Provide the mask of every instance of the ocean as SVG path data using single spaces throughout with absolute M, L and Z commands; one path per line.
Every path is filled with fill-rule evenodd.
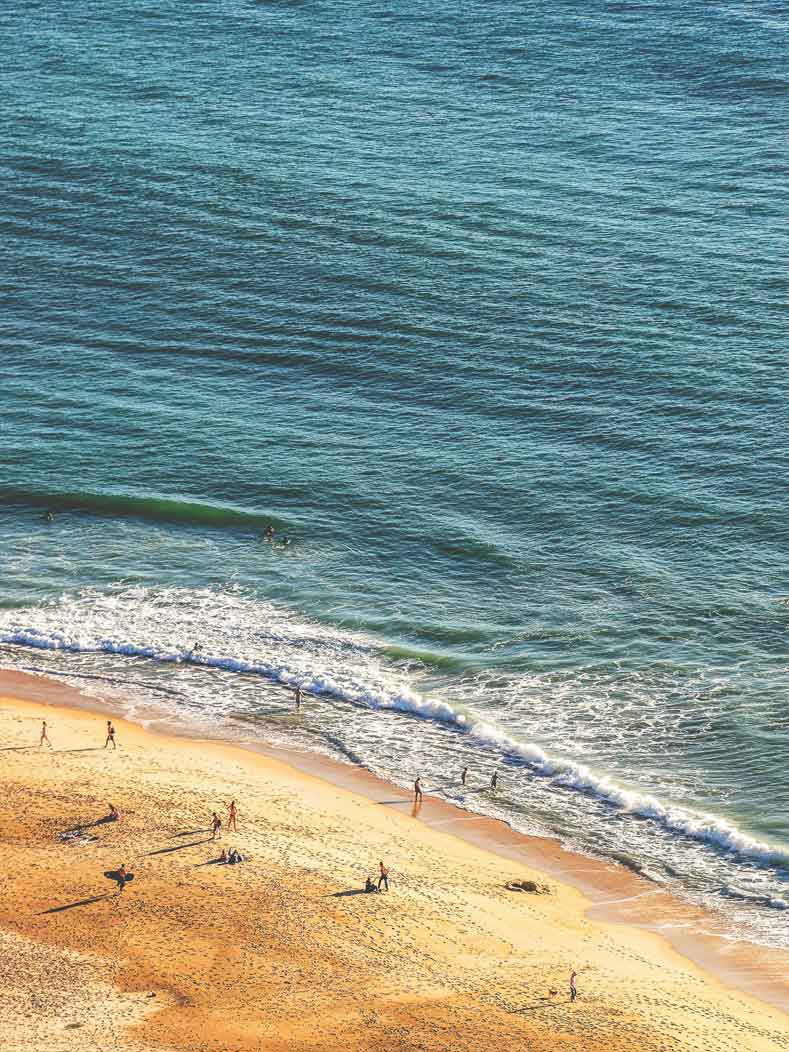
M 778 3 L 535 2 L 332 2 L 11 0 L 0 10 L 0 223 L 0 663 L 45 673 L 118 700 L 119 710 L 197 733 L 326 752 L 408 787 L 419 773 L 428 791 L 584 853 L 615 859 L 719 914 L 727 936 L 789 947 L 789 499 L 786 238 L 789 214 L 789 14 Z M 292 702 L 296 684 L 312 694 L 298 713 Z

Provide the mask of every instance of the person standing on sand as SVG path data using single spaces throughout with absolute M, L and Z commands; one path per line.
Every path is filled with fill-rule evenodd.
M 463 769 L 461 776 L 461 783 L 464 787 L 466 784 L 466 780 L 468 771 L 468 767 L 466 765 Z
M 414 803 L 421 803 L 423 795 L 421 783 L 421 776 L 417 776 L 414 785 Z
M 115 740 L 115 730 L 112 723 L 109 719 L 107 722 L 107 732 L 104 749 L 106 749 L 111 741 L 114 749 L 117 748 Z
M 387 892 L 389 891 L 388 877 L 389 871 L 388 867 L 385 867 L 382 861 L 379 861 L 379 871 L 380 873 L 378 881 L 378 890 L 380 893 L 382 884 L 383 884 Z
M 577 973 L 574 969 L 573 971 L 572 969 L 570 977 L 570 997 L 571 1003 L 576 1001 L 577 996 L 576 979 Z
M 217 813 L 213 811 L 212 816 L 212 840 L 216 839 L 218 835 L 221 835 L 220 831 L 221 831 L 222 822 Z
M 117 872 L 118 894 L 123 892 L 128 877 L 128 873 L 124 864 L 122 864 Z
M 237 831 L 237 810 L 235 800 L 232 800 L 229 806 L 228 819 L 228 829 L 230 830 Z
M 40 747 L 46 742 L 49 747 L 52 748 L 52 746 L 47 733 L 47 723 L 45 719 L 42 722 L 41 736 L 40 734 L 39 747 Z
M 498 780 L 498 776 L 497 771 L 494 771 L 491 779 L 490 786 L 491 790 L 495 792 L 497 789 Z

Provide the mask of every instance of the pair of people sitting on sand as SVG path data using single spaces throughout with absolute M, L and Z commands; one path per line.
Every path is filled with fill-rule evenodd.
M 244 861 L 244 858 L 236 848 L 231 848 L 229 853 L 224 849 L 222 850 L 219 861 L 222 864 L 236 864 Z

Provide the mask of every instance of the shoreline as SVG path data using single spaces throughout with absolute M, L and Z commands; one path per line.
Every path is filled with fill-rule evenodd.
M 415 814 L 410 794 L 361 767 L 340 762 L 322 754 L 293 750 L 258 742 L 191 736 L 181 726 L 156 717 L 157 727 L 143 727 L 136 712 L 134 716 L 122 716 L 123 721 L 142 728 L 144 733 L 266 757 L 305 775 L 411 817 L 430 830 L 446 834 L 500 858 L 519 863 L 580 893 L 586 901 L 586 916 L 605 923 L 634 928 L 662 940 L 685 959 L 726 986 L 789 1015 L 789 952 L 732 940 L 715 929 L 721 924 L 713 913 L 685 902 L 667 889 L 613 861 L 599 860 L 565 849 L 558 841 L 517 832 L 502 820 L 476 814 L 430 794 L 429 784 L 425 789 L 425 805 Z M 118 705 L 41 674 L 0 668 L 0 696 L 90 713 L 116 716 Z

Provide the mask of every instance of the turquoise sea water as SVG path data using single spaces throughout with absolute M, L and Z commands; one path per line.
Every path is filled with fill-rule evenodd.
M 625 863 L 724 913 L 733 934 L 789 945 L 789 561 L 787 430 L 788 15 L 777 3 L 332 3 L 13 1 L 0 10 L 0 411 L 0 659 L 139 701 L 151 712 L 216 734 L 281 741 L 342 756 L 408 785 L 417 773 L 452 800 Z M 298 683 L 319 695 L 297 716 L 285 685 Z M 293 541 L 286 547 L 260 540 L 266 524 Z M 495 798 L 484 788 L 496 768 L 501 782 Z M 472 769 L 468 792 L 456 783 L 462 766 Z

